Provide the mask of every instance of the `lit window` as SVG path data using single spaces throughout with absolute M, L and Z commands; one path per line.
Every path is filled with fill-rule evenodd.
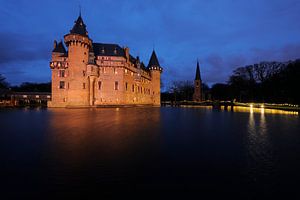
M 65 87 L 65 82 L 64 81 L 60 81 L 59 83 L 59 87 L 60 89 L 64 89 Z
M 128 72 L 128 70 L 126 68 L 125 71 L 126 75 Z
M 118 81 L 115 81 L 115 90 L 118 90 Z

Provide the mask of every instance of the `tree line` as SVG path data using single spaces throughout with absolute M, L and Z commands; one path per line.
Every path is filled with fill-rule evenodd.
M 228 101 L 251 102 L 285 103 L 300 104 L 299 90 L 300 74 L 300 60 L 285 62 L 261 62 L 257 64 L 236 68 L 229 77 L 227 83 L 216 83 L 210 88 L 204 83 L 202 86 L 202 93 L 206 100 L 224 100 Z M 162 101 L 173 101 L 192 100 L 192 97 L 194 89 L 194 84 L 190 81 L 177 81 L 172 83 L 167 92 L 162 93 Z
M 2 91 L 7 90 L 5 91 L 22 92 L 51 92 L 51 82 L 43 83 L 37 83 L 29 82 L 25 82 L 19 85 L 12 86 L 7 82 L 5 77 L 1 74 L 0 75 L 0 88 Z

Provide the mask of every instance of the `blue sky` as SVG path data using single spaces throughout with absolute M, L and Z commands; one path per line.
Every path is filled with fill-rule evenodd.
M 45 82 L 50 81 L 50 74 L 49 63 L 54 39 L 59 40 L 69 32 L 78 16 L 80 3 L 82 10 L 82 16 L 91 38 L 96 42 L 118 43 L 122 46 L 128 46 L 133 55 L 139 55 L 143 61 L 147 64 L 154 46 L 161 64 L 165 68 L 162 77 L 166 89 L 173 80 L 193 80 L 195 73 L 197 58 L 200 62 L 202 80 L 210 85 L 219 82 L 226 82 L 234 68 L 263 61 L 285 61 L 300 58 L 300 0 L 181 0 L 176 1 L 172 0 L 120 0 L 83 0 L 79 1 L 61 0 L 42 1 L 38 0 L 0 0 L 0 73 L 7 77 L 7 81 L 14 85 L 23 82 Z

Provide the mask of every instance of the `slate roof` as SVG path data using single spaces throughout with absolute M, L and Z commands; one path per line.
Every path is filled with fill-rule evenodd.
M 93 51 L 96 57 L 97 56 L 121 56 L 125 57 L 125 53 L 124 49 L 119 46 L 120 45 L 115 44 L 111 44 L 97 43 L 93 43 Z
M 199 63 L 197 60 L 197 66 L 196 71 L 195 80 L 201 80 L 200 70 Z
M 88 36 L 88 33 L 86 29 L 86 25 L 85 25 L 81 16 L 80 14 L 77 20 L 76 20 L 74 25 L 72 29 L 71 28 L 70 33 L 75 34 L 83 35 L 84 36 Z
M 52 52 L 54 52 L 66 54 L 67 53 L 65 48 L 62 42 L 63 41 L 60 41 L 53 50 Z
M 158 61 L 155 51 L 153 50 L 151 57 L 149 61 L 148 68 L 152 66 L 156 66 L 160 67 L 159 61 Z

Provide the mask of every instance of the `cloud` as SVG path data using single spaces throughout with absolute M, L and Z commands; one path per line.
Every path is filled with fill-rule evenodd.
M 23 61 L 31 61 L 38 60 L 49 59 L 50 55 L 50 50 L 49 46 L 43 36 L 39 35 L 35 35 L 23 34 L 8 32 L 0 32 L 0 64 L 11 63 Z

